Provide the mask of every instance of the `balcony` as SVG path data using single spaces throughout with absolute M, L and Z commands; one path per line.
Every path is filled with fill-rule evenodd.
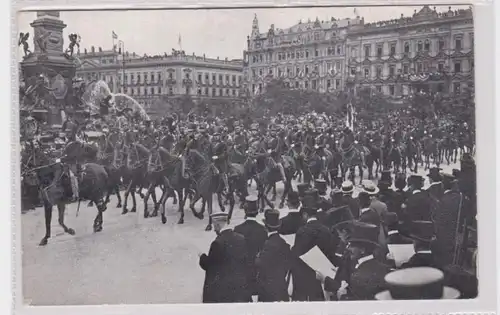
M 184 84 L 182 85 L 190 86 L 194 83 L 193 82 L 191 79 L 187 78 L 186 78 L 184 79 L 183 79 L 182 83 Z
M 169 85 L 174 85 L 176 84 L 176 80 L 172 78 L 170 78 L 166 80 L 166 84 Z

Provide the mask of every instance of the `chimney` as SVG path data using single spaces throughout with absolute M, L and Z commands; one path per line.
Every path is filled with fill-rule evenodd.
M 87 55 L 87 48 L 84 49 L 84 54 Z
M 102 52 L 102 47 L 99 46 L 99 52 Z
M 225 61 L 228 61 L 228 59 L 229 58 L 225 57 Z
M 217 56 L 217 60 L 219 60 L 219 56 Z
M 91 52 L 94 53 L 95 53 L 95 47 L 93 46 L 91 46 Z
M 203 58 L 205 61 L 206 58 L 205 54 L 203 54 Z

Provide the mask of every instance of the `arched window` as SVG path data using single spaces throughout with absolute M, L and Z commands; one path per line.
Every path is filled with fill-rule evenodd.
M 410 46 L 408 42 L 407 41 L 404 45 L 404 51 L 405 53 L 409 53 L 410 51 Z
M 419 50 L 419 52 L 423 50 L 423 45 L 422 41 L 418 41 L 417 50 L 418 52 Z
M 427 38 L 425 41 L 424 50 L 426 51 L 430 51 L 430 42 Z

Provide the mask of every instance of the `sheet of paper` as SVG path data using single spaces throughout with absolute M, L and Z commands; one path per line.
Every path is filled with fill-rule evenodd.
M 316 245 L 310 251 L 300 257 L 306 263 L 313 269 L 319 271 L 326 276 L 333 278 L 335 277 L 335 271 L 333 270 L 334 266 L 332 264 L 321 251 Z
M 398 268 L 404 263 L 408 262 L 411 257 L 415 254 L 415 252 L 413 244 L 388 244 L 388 247 L 389 251 L 395 262 L 396 267 Z

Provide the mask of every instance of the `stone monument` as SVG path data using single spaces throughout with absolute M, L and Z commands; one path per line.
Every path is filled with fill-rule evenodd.
M 63 29 L 67 26 L 60 18 L 60 11 L 38 11 L 36 19 L 30 24 L 33 28 L 34 33 L 32 37 L 34 46 L 33 52 L 25 50 L 25 55 L 21 64 L 21 75 L 24 82 L 22 83 L 27 89 L 35 92 L 29 95 L 34 95 L 31 99 L 31 110 L 34 116 L 47 123 L 48 126 L 61 125 L 65 110 L 72 111 L 75 104 L 73 89 L 73 80 L 76 70 L 76 66 L 73 57 L 64 52 L 64 48 Z M 22 43 L 27 46 L 25 34 L 19 34 L 25 39 Z

